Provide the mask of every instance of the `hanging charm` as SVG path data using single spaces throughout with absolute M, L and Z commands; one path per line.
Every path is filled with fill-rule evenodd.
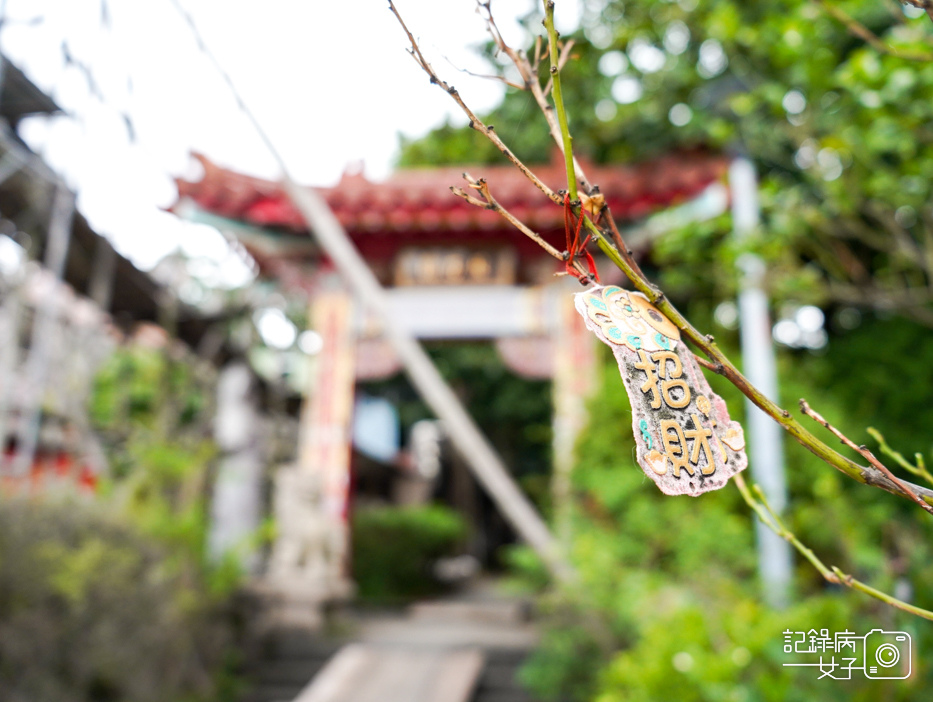
M 575 295 L 575 305 L 590 330 L 613 350 L 632 406 L 633 426 L 639 465 L 664 493 L 671 495 L 686 494 L 694 496 L 723 487 L 731 476 L 747 467 L 742 426 L 729 418 L 725 402 L 712 392 L 693 355 L 680 340 L 680 330 L 640 293 L 627 291 L 615 286 L 596 286 Z

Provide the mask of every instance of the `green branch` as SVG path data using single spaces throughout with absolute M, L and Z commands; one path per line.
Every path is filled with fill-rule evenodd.
M 570 134 L 565 106 L 562 97 L 562 93 L 559 64 L 558 35 L 554 25 L 554 10 L 555 4 L 553 0 L 544 0 L 545 12 L 544 24 L 548 35 L 548 39 L 553 98 L 562 140 L 562 148 L 564 156 L 566 169 L 569 195 L 571 200 L 578 200 L 577 184 L 572 151 L 572 138 Z
M 559 127 L 567 177 L 568 190 L 571 200 L 578 200 L 577 180 L 572 149 L 572 136 L 570 132 L 566 109 L 563 101 L 559 62 L 558 35 L 554 23 L 554 12 L 555 4 L 553 0 L 544 0 L 545 12 L 544 24 L 548 37 L 549 57 L 553 99 Z M 598 226 L 588 218 L 584 217 L 584 224 L 601 250 L 615 265 L 628 274 L 636 275 L 635 270 L 608 240 Z
M 899 452 L 891 448 L 886 442 L 882 434 L 872 427 L 868 427 L 867 432 L 878 442 L 880 450 L 884 455 L 890 458 L 907 471 L 922 478 L 933 485 L 933 475 L 926 468 L 923 457 L 921 453 L 915 453 L 916 465 L 912 464 Z
M 933 621 L 933 612 L 907 603 L 862 582 L 835 566 L 826 566 L 812 550 L 801 542 L 786 526 L 768 502 L 762 490 L 757 484 L 753 484 L 754 497 L 745 482 L 740 472 L 732 477 L 745 502 L 757 515 L 761 522 L 779 536 L 787 541 L 812 564 L 825 580 L 834 584 L 844 585 L 864 593 L 891 606 L 922 618 Z

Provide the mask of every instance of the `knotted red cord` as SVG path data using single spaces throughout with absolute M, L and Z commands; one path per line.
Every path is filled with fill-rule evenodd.
M 580 235 L 583 221 L 586 215 L 582 207 L 578 218 L 574 224 L 574 217 L 569 194 L 564 194 L 564 207 L 565 229 L 567 245 L 567 259 L 565 263 L 566 272 L 584 283 L 594 279 L 596 283 L 601 283 L 596 267 L 594 257 L 585 249 L 591 238 L 589 231 L 581 244 Z M 577 271 L 573 266 L 574 258 L 580 254 L 584 255 L 588 265 L 589 275 L 585 275 Z

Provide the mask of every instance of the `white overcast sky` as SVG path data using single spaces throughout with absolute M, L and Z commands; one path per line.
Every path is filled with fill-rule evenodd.
M 223 258 L 226 248 L 219 236 L 206 228 L 182 224 L 159 210 L 176 199 L 172 176 L 189 173 L 189 151 L 200 151 L 219 164 L 271 179 L 278 175 L 276 166 L 170 0 L 105 0 L 109 23 L 102 22 L 102 0 L 7 0 L 0 48 L 68 113 L 62 117 L 29 119 L 20 133 L 79 194 L 78 205 L 98 231 L 110 237 L 120 251 L 146 269 L 180 245 L 190 254 Z M 452 101 L 428 81 L 405 51 L 407 42 L 384 0 L 180 0 L 197 22 L 206 42 L 232 78 L 299 181 L 316 185 L 334 185 L 348 164 L 362 161 L 370 179 L 385 178 L 397 154 L 399 132 L 416 137 L 449 118 L 464 122 Z M 397 6 L 442 76 L 455 84 L 475 110 L 490 109 L 502 96 L 501 84 L 460 74 L 453 65 L 489 72 L 471 49 L 487 36 L 473 0 L 398 0 Z M 541 4 L 535 0 L 496 0 L 492 7 L 506 38 L 521 44 L 524 34 L 514 19 Z M 580 0 L 558 1 L 558 27 L 569 31 L 579 22 Z M 63 43 L 75 60 L 89 67 L 103 99 L 91 94 L 85 74 L 64 60 Z M 130 115 L 136 139 L 131 143 L 121 113 Z

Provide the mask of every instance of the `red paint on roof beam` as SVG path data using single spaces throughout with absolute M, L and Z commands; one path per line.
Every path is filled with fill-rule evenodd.
M 511 229 L 496 213 L 469 205 L 449 192 L 450 185 L 462 185 L 463 167 L 399 170 L 383 183 L 373 183 L 358 173 L 346 173 L 335 187 L 318 189 L 352 237 L 380 234 L 406 235 L 433 230 L 478 232 Z M 724 177 L 729 163 L 725 157 L 698 150 L 668 155 L 644 164 L 619 166 L 586 166 L 591 181 L 598 184 L 618 219 L 636 219 L 695 196 L 714 181 Z M 256 178 L 222 168 L 201 155 L 194 154 L 204 167 L 204 177 L 196 182 L 176 179 L 180 199 L 187 197 L 214 214 L 260 226 L 278 227 L 297 232 L 306 232 L 306 226 L 279 183 Z M 538 230 L 560 229 L 564 211 L 551 203 L 511 165 L 495 166 L 476 166 L 467 169 L 476 177 L 485 177 L 499 203 Z M 562 188 L 564 177 L 562 159 L 552 159 L 552 163 L 535 168 L 540 178 L 555 190 Z

